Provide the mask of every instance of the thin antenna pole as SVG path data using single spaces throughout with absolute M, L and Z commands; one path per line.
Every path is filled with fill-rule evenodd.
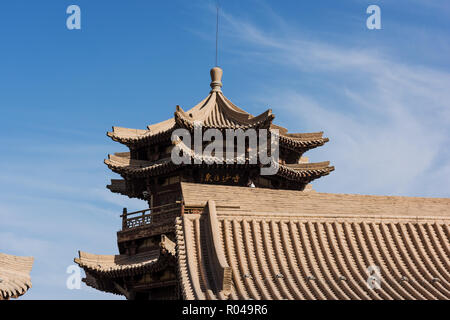
M 216 48 L 215 63 L 216 68 L 218 65 L 218 41 L 219 23 L 219 4 L 217 0 L 217 8 L 216 6 L 217 11 L 216 20 Z

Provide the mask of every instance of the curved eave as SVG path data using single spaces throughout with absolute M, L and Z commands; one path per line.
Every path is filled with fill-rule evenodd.
M 126 180 L 122 179 L 111 179 L 111 184 L 110 184 L 106 186 L 111 192 L 116 193 L 127 196 L 130 198 L 137 198 L 142 200 L 146 200 L 147 199 L 143 196 L 142 192 L 134 192 L 128 189 Z M 145 190 L 140 190 L 143 191 Z
M 168 120 L 174 120 L 174 124 L 165 130 L 154 133 L 149 130 L 143 130 L 113 127 L 113 131 L 107 132 L 107 136 L 113 140 L 132 148 L 170 140 L 173 130 L 178 127 L 182 127 L 192 131 L 196 120 L 189 117 L 185 111 L 176 111 L 174 115 L 176 118 Z M 299 152 L 304 152 L 311 149 L 322 146 L 329 141 L 330 138 L 322 137 L 323 132 L 319 133 L 291 134 L 286 135 L 281 133 L 279 136 L 281 147 Z M 204 128 L 227 129 L 234 129 L 267 128 L 274 118 L 274 116 L 269 109 L 257 117 L 257 121 L 250 125 L 225 124 L 203 125 Z
M 303 153 L 304 152 L 311 149 L 322 146 L 326 143 L 329 142 L 329 138 L 323 137 L 322 138 L 323 132 L 317 133 L 292 134 L 280 134 L 280 146 L 291 150 Z
M 167 266 L 175 256 L 175 244 L 171 240 L 164 236 L 163 236 L 160 244 L 160 248 L 130 256 L 128 255 L 98 255 L 79 251 L 79 257 L 73 260 L 77 264 L 92 276 L 98 276 L 110 278 L 118 278 L 143 274 L 149 272 L 157 272 L 167 267 Z
M 112 179 L 111 182 L 111 184 L 106 186 L 111 192 L 118 193 L 124 195 L 126 195 L 127 194 L 126 181 L 122 179 Z
M 110 265 L 101 260 L 105 258 L 97 258 L 102 255 L 95 255 L 80 251 L 79 254 L 81 258 L 75 258 L 74 261 L 76 263 L 88 273 L 100 275 L 104 277 L 115 278 L 138 275 L 148 272 L 156 272 L 165 267 L 165 264 L 161 258 L 158 251 L 156 255 L 141 263 L 130 263 Z M 108 258 L 121 258 L 120 254 L 115 256 L 105 256 Z M 136 259 L 136 256 L 132 257 Z
M 280 165 L 277 175 L 282 176 L 290 180 L 311 182 L 312 181 L 326 175 L 335 170 L 335 166 L 329 166 L 330 162 L 328 161 L 324 161 L 326 162 L 314 163 L 294 164 Z
M 113 155 L 109 155 L 109 159 L 106 159 L 105 162 L 111 170 L 124 176 L 142 177 L 147 176 L 153 176 L 173 171 L 184 164 L 175 165 L 170 158 L 163 159 L 156 162 L 134 160 L 121 156 Z M 289 180 L 298 181 L 303 183 L 312 181 L 323 176 L 327 175 L 335 169 L 330 165 L 329 161 L 317 163 L 289 164 L 280 164 L 279 169 L 276 175 L 283 177 Z M 248 157 L 241 163 L 236 159 L 231 163 L 226 163 L 225 159 L 216 157 L 205 157 L 202 155 L 198 155 L 191 149 L 181 142 L 177 142 L 175 145 L 193 160 L 193 164 L 186 164 L 189 166 L 200 166 L 233 167 L 260 167 L 260 164 L 251 164 Z
M 171 129 L 155 134 L 148 133 L 148 134 L 136 136 L 137 137 L 129 137 L 118 135 L 113 132 L 107 132 L 107 136 L 111 138 L 112 140 L 120 143 L 125 145 L 129 147 L 136 147 L 138 146 L 152 144 L 167 140 L 169 140 L 173 129 L 172 127 Z
M 136 160 L 131 160 L 128 158 L 121 157 L 114 155 L 109 155 L 107 160 L 105 158 L 104 163 L 114 172 L 122 175 L 143 176 L 150 176 L 162 174 L 170 171 L 177 166 L 172 162 L 170 158 L 159 160 L 155 162 Z
M 86 277 L 81 280 L 88 286 L 100 291 L 110 293 L 117 295 L 124 295 L 115 285 L 113 281 L 106 277 L 99 277 L 94 274 L 92 274 L 87 270 L 85 268 L 85 271 Z
M 4 299 L 6 300 L 19 297 L 26 293 L 32 286 L 30 274 L 34 259 L 33 257 L 24 257 L 11 255 L 0 253 L 0 300 Z

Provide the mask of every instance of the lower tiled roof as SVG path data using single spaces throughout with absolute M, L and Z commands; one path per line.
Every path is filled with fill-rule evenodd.
M 208 222 L 199 215 L 186 215 L 178 220 L 179 265 L 184 297 L 188 299 L 450 299 L 450 281 L 449 224 L 441 222 L 389 221 L 371 221 L 321 218 L 313 220 L 308 217 L 294 216 L 286 217 L 256 217 L 249 214 L 241 216 L 218 215 L 217 220 L 218 227 L 214 235 L 223 249 L 225 260 L 231 271 L 229 295 L 218 289 L 223 285 L 212 276 L 215 257 L 209 255 L 208 243 L 201 238 Z M 370 290 L 367 283 L 370 265 L 379 267 L 381 279 L 380 289 Z
M 163 234 L 159 249 L 152 250 L 133 255 L 127 255 L 123 254 L 119 255 L 100 255 L 79 251 L 79 258 L 75 258 L 74 261 L 76 263 L 86 271 L 92 273 L 113 278 L 131 275 L 141 274 L 145 272 L 163 268 L 166 261 L 165 256 L 175 256 L 175 244 L 168 238 Z
M 30 274 L 33 263 L 33 257 L 23 257 L 0 253 L 0 300 L 5 299 L 16 298 L 26 293 L 28 289 L 32 286 Z
M 103 291 L 127 295 L 120 283 L 126 275 L 147 273 L 165 268 L 163 256 L 171 256 L 173 265 L 177 261 L 179 286 L 184 299 L 372 299 L 450 299 L 450 199 L 421 198 L 314 193 L 296 191 L 195 184 L 182 182 L 181 187 L 185 212 L 175 220 L 176 244 L 162 236 L 161 250 L 130 256 L 96 256 L 82 253 L 76 261 L 86 270 L 86 284 Z
M 209 191 L 203 190 L 203 186 L 183 183 L 182 188 L 186 205 L 197 203 L 206 204 L 202 214 L 185 214 L 176 221 L 178 263 L 182 292 L 185 299 L 450 299 L 450 199 L 438 199 L 334 195 L 279 191 L 270 191 L 286 196 L 277 201 L 269 196 L 268 190 L 246 191 L 255 189 L 234 187 L 226 192 L 222 187 L 209 187 Z M 379 275 L 381 288 L 377 288 L 377 280 L 368 276 Z M 261 191 L 265 196 L 258 201 Z M 291 207 L 286 201 L 291 198 Z
M 175 243 L 164 235 L 162 235 L 159 249 L 148 251 L 133 255 L 97 255 L 79 251 L 79 258 L 75 258 L 74 262 L 84 269 L 87 277 L 83 280 L 87 285 L 99 290 L 116 294 L 127 295 L 116 281 L 128 276 L 140 275 L 160 271 L 167 267 L 172 261 L 175 255 Z
M 78 265 L 87 271 L 100 274 L 111 277 L 118 277 L 136 274 L 155 267 L 157 262 L 159 262 L 160 254 L 160 250 L 154 250 L 130 256 L 128 255 L 105 255 L 91 254 L 83 251 L 79 251 L 79 257 L 74 260 Z

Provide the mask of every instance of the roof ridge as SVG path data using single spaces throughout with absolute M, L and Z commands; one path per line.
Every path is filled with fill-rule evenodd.
M 208 222 L 207 226 L 208 232 L 207 246 L 210 254 L 212 254 L 213 262 L 214 266 L 210 266 L 215 274 L 216 282 L 217 280 L 216 286 L 218 290 L 222 292 L 225 296 L 229 295 L 231 291 L 232 279 L 232 271 L 226 260 L 225 253 L 224 255 L 223 249 L 220 243 L 219 234 L 219 229 L 215 201 L 210 198 L 207 203 L 208 213 Z
M 267 188 L 253 188 L 238 186 L 215 185 L 211 184 L 206 185 L 187 182 L 181 182 L 181 188 L 185 205 L 196 207 L 206 204 L 213 196 L 217 206 L 224 205 L 230 206 L 239 205 L 239 209 L 233 211 L 238 212 L 246 212 L 250 210 L 256 212 L 266 212 L 285 213 L 300 212 L 306 214 L 326 214 L 330 216 L 337 215 L 349 215 L 355 217 L 363 212 L 367 215 L 372 215 L 380 217 L 389 216 L 426 217 L 450 217 L 450 198 L 426 198 L 395 196 L 376 196 L 368 195 L 307 192 L 296 190 L 273 189 Z M 241 196 L 236 198 L 236 193 Z

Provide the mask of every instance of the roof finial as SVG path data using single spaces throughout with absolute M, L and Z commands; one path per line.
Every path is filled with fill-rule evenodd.
M 216 66 L 210 70 L 211 80 L 212 81 L 210 85 L 212 89 L 211 93 L 212 92 L 221 92 L 222 83 L 221 79 L 222 81 L 223 70 L 220 68 Z

